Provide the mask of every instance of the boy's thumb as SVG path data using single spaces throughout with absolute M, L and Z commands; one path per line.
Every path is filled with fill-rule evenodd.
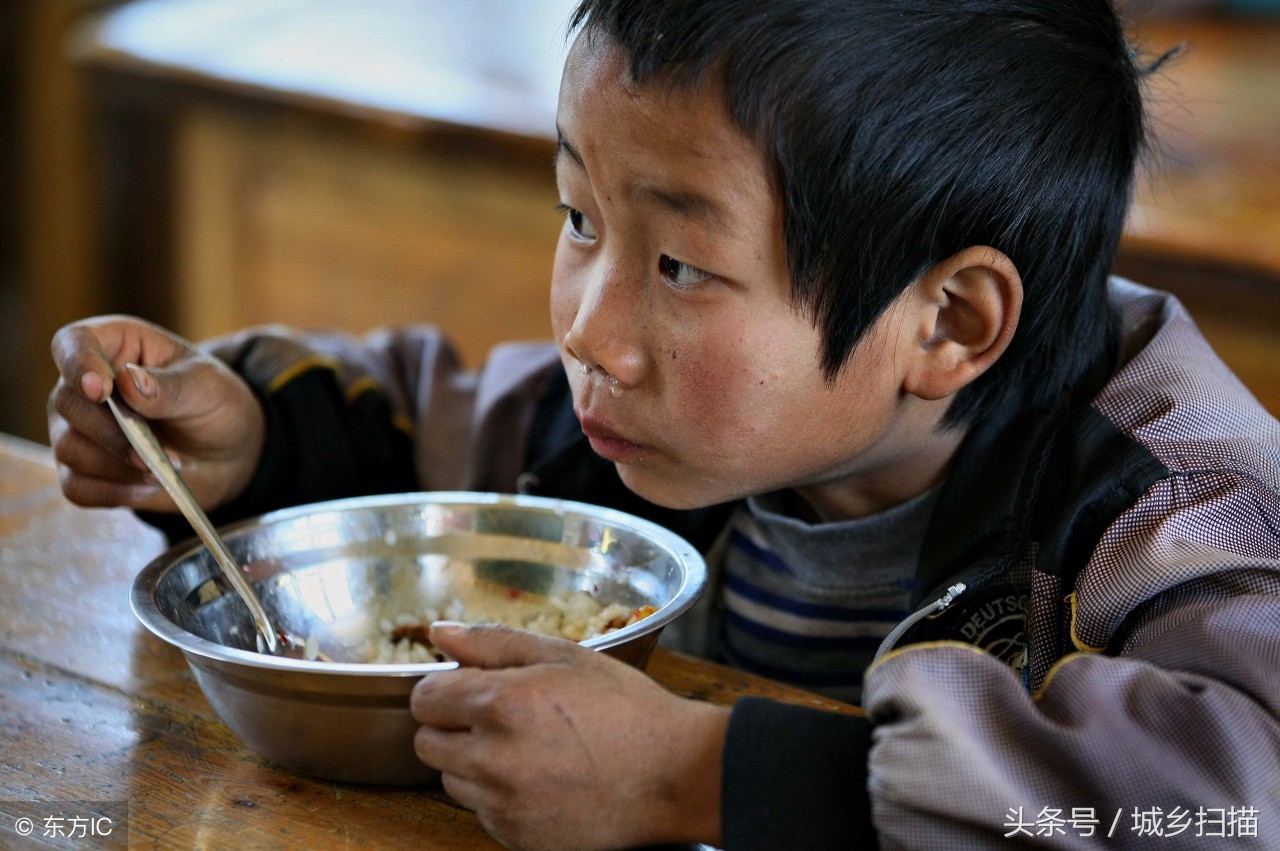
M 145 417 L 158 420 L 173 419 L 183 415 L 182 402 L 184 396 L 183 389 L 185 374 L 179 369 L 148 368 L 128 362 L 117 375 L 117 386 L 122 397 L 134 410 Z
M 451 621 L 438 621 L 430 625 L 430 640 L 438 648 L 462 665 L 486 669 L 514 667 L 559 661 L 579 647 L 569 640 L 537 635 L 527 631 L 496 625 L 471 626 Z

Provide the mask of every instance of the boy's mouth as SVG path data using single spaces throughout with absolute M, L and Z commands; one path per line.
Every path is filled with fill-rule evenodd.
M 582 430 L 587 437 L 593 450 L 599 455 L 611 461 L 622 462 L 638 458 L 645 450 L 644 446 L 629 440 L 607 426 L 603 421 L 588 414 L 578 414 Z

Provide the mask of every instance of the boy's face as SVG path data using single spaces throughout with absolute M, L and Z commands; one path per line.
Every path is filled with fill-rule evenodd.
M 891 505 L 922 490 L 909 471 L 919 461 L 919 441 L 937 421 L 902 401 L 893 306 L 874 327 L 834 382 L 827 383 L 820 368 L 820 333 L 793 305 L 783 240 L 781 203 L 768 163 L 756 144 L 735 126 L 711 81 L 694 91 L 631 83 L 622 52 L 604 37 L 578 37 L 567 60 L 557 115 L 562 140 L 556 166 L 561 201 L 568 209 L 556 256 L 552 285 L 552 322 L 579 418 L 596 452 L 615 463 L 626 485 L 651 501 L 674 507 L 695 507 L 792 486 L 838 514 L 861 514 Z

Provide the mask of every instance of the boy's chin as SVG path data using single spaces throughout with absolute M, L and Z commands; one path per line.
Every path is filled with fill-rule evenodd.
M 707 482 L 692 483 L 682 480 L 658 476 L 649 471 L 640 471 L 617 463 L 616 469 L 627 488 L 649 502 L 668 509 L 689 510 L 707 507 L 729 501 L 741 496 L 712 486 Z

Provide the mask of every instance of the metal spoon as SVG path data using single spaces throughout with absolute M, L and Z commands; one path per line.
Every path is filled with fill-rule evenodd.
M 259 650 L 276 656 L 306 657 L 305 644 L 273 626 L 254 589 L 242 574 L 238 564 L 168 457 L 147 421 L 125 403 L 109 395 L 106 403 L 129 441 L 207 547 L 233 588 L 248 607 L 260 635 Z

